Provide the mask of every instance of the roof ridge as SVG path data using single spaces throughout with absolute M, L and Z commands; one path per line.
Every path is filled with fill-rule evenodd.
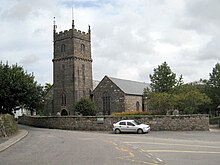
M 117 79 L 117 80 L 122 80 L 122 81 L 130 81 L 130 82 L 145 83 L 145 84 L 149 84 L 149 83 L 144 82 L 143 81 L 141 82 L 141 81 L 137 81 L 137 80 L 134 81 L 135 80 L 121 79 L 121 78 L 109 77 L 110 79 Z M 107 76 L 108 77 L 108 76 Z
M 110 80 L 116 85 L 123 91 L 125 92 L 123 93 L 130 94 L 135 94 L 142 95 L 144 91 L 144 88 L 147 88 L 150 84 L 148 83 L 135 81 L 122 79 L 105 76 Z

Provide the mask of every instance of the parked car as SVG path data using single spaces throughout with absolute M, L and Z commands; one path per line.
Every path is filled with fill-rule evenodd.
M 148 133 L 150 130 L 150 126 L 145 124 L 142 124 L 134 120 L 122 120 L 118 122 L 113 124 L 113 131 L 117 134 L 121 133 L 122 132 L 135 132 L 140 134 L 144 133 Z

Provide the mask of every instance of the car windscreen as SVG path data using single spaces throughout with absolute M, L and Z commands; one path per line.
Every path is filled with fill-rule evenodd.
M 136 125 L 140 125 L 141 123 L 137 121 L 133 121 L 134 124 Z

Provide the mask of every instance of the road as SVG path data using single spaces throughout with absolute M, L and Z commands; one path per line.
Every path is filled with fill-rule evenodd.
M 114 134 L 110 132 L 91 132 L 71 131 L 51 129 L 46 129 L 22 126 L 29 131 L 28 136 L 6 150 L 0 153 L 0 165 L 70 165 L 150 165 L 208 165 L 220 165 L 220 132 L 210 132 L 206 131 L 200 132 L 175 132 L 165 131 L 159 132 L 153 131 L 147 134 Z

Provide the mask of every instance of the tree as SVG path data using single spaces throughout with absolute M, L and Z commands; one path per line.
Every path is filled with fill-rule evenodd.
M 153 75 L 150 74 L 151 83 L 150 86 L 152 90 L 152 91 L 157 92 L 168 92 L 175 86 L 177 82 L 176 78 L 176 74 L 172 72 L 170 68 L 166 62 L 165 62 L 161 64 L 163 65 L 159 65 L 158 68 L 155 68 L 154 71 Z M 182 83 L 182 76 L 180 80 Z
M 97 111 L 96 112 L 96 107 L 94 103 L 94 101 L 93 103 L 90 99 L 86 98 L 81 98 L 79 102 L 76 103 L 75 108 L 76 112 L 79 112 L 80 113 L 84 116 L 95 116 Z
M 161 93 L 151 92 L 148 96 L 147 103 L 147 107 L 148 105 L 149 110 L 153 110 L 157 112 L 162 114 L 166 114 L 167 112 L 168 111 L 174 109 L 174 98 L 172 94 L 165 93 Z
M 220 65 L 218 62 L 213 69 L 212 71 L 213 72 L 209 74 L 209 79 L 207 83 L 208 87 L 207 92 L 210 98 L 211 98 L 213 102 L 212 109 L 216 109 L 217 107 L 220 103 Z
M 183 78 L 182 74 L 181 74 L 177 82 L 176 86 L 180 86 L 184 84 L 183 79 Z
M 45 94 L 52 88 L 52 84 L 48 83 L 45 83 L 44 89 L 45 93 Z
M 200 82 L 196 82 L 187 84 L 184 84 L 183 81 L 182 74 L 177 81 L 176 78 L 176 74 L 173 73 L 165 61 L 162 65 L 158 66 L 158 68 L 154 69 L 154 74 L 150 76 L 151 80 L 151 84 L 150 84 L 152 92 L 149 92 L 149 90 L 144 90 L 144 95 L 148 97 L 148 107 L 152 110 L 158 110 L 163 113 L 169 111 L 176 109 L 180 110 L 184 114 L 203 112 L 208 113 L 210 105 L 212 101 L 207 93 L 210 93 L 210 90 L 208 90 L 205 80 L 200 80 Z M 213 72 L 215 76 L 211 76 L 213 81 L 212 86 L 216 86 L 217 83 L 220 88 L 220 82 L 217 81 L 220 80 L 220 75 L 217 74 L 218 73 L 220 74 L 220 68 L 219 64 Z
M 176 108 L 181 111 L 185 114 L 189 114 L 198 113 L 200 109 L 200 106 L 203 106 L 211 104 L 211 99 L 206 95 L 205 94 L 195 90 L 194 91 L 190 91 L 176 95 L 177 100 L 176 104 Z
M 188 84 L 184 84 L 180 86 L 175 86 L 172 91 L 172 93 L 164 93 L 166 92 L 160 93 L 153 92 L 149 93 L 148 91 L 148 109 L 158 111 L 164 114 L 165 114 L 170 111 L 177 109 L 181 111 L 184 114 L 199 113 L 197 112 L 203 113 L 207 113 L 207 107 L 211 104 L 211 100 L 206 94 L 201 92 L 202 88 L 203 89 L 201 85 L 196 83 L 192 83 Z
M 0 63 L 0 113 L 9 113 L 11 114 L 13 110 L 19 109 L 19 107 L 23 107 L 29 109 L 33 112 L 34 109 L 38 108 L 40 103 L 42 99 L 42 87 L 34 80 L 34 76 L 25 72 L 21 66 L 15 65 L 9 66 L 7 63 L 5 64 Z
M 213 69 L 212 71 L 213 72 L 209 74 L 210 78 L 209 79 L 209 83 L 210 87 L 219 88 L 220 88 L 220 65 L 218 62 Z

